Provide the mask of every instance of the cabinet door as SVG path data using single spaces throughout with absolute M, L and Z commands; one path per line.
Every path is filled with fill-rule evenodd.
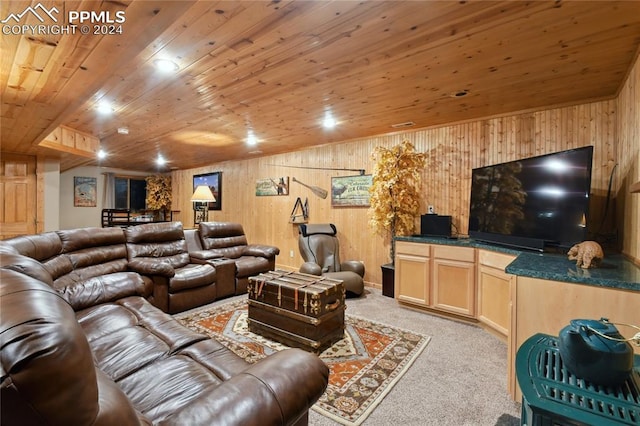
M 434 258 L 433 263 L 433 278 L 432 282 L 433 294 L 433 307 L 442 310 L 466 316 L 473 316 L 475 312 L 475 264 L 470 262 L 464 262 L 455 260 Z
M 483 265 L 479 265 L 478 270 L 478 319 L 489 327 L 506 337 L 510 326 L 510 292 L 513 276 L 506 273 L 502 270 Z
M 478 317 L 479 321 L 506 337 L 509 335 L 511 316 L 510 291 L 516 277 L 504 272 L 505 268 L 515 259 L 514 255 L 500 253 L 484 250 L 478 250 L 478 274 L 477 278 L 478 286 Z
M 425 306 L 429 306 L 429 290 L 430 262 L 429 257 L 410 254 L 399 253 L 396 255 L 395 272 L 396 298 L 400 301 Z

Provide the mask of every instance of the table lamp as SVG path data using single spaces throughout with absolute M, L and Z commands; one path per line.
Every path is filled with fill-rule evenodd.
M 208 206 L 209 202 L 215 202 L 216 200 L 209 186 L 205 185 L 198 185 L 195 190 L 191 198 L 191 202 L 195 203 L 200 202 L 204 202 L 204 221 L 208 221 Z

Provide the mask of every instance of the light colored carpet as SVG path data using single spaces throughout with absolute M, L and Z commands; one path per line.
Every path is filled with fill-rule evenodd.
M 421 425 L 490 426 L 519 426 L 520 404 L 512 401 L 507 392 L 506 382 L 507 370 L 507 349 L 505 343 L 478 327 L 402 307 L 393 299 L 381 295 L 380 290 L 368 288 L 360 299 L 347 299 L 347 313 L 431 336 L 432 340 L 408 371 L 364 422 L 364 426 L 388 426 L 392 425 L 415 426 Z M 315 426 L 333 426 L 339 424 L 311 410 L 309 424 Z

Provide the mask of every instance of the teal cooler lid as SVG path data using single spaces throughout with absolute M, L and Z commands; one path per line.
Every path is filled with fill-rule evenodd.
M 640 355 L 634 357 L 635 366 L 625 380 L 617 386 L 607 386 L 590 383 L 578 377 L 567 369 L 560 355 L 558 338 L 544 334 L 536 334 L 525 341 L 518 350 L 516 356 L 516 376 L 523 394 L 523 398 L 530 407 L 540 412 L 554 413 L 576 424 L 585 424 L 603 426 L 638 425 L 640 418 Z

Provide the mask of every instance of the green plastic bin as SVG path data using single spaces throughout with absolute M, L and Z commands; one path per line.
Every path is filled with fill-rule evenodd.
M 566 369 L 560 356 L 557 337 L 541 334 L 536 334 L 523 343 L 516 355 L 516 374 L 523 396 L 522 402 L 521 425 L 532 426 L 579 426 L 640 425 L 640 356 L 634 356 L 634 368 L 630 376 L 622 385 L 615 387 L 600 386 L 576 377 Z

